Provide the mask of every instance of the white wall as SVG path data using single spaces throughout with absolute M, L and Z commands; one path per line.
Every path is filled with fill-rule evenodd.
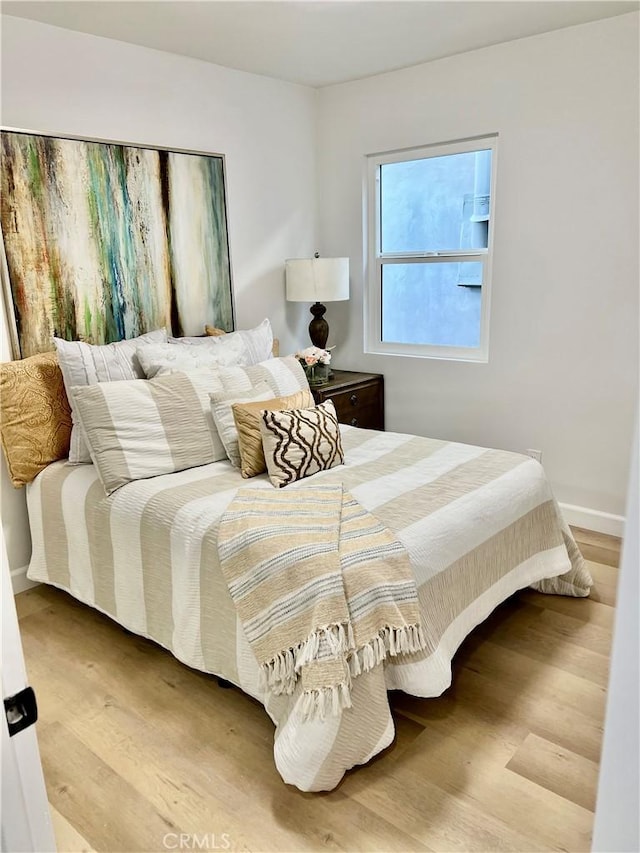
M 269 316 L 285 352 L 297 347 L 302 331 L 296 326 L 300 313 L 286 313 L 284 298 L 284 258 L 309 255 L 316 247 L 316 94 L 315 90 L 164 53 L 3 15 L 1 119 L 3 126 L 221 153 L 226 156 L 229 226 L 237 326 L 247 328 Z M 25 564 L 30 552 L 23 491 L 14 492 L 6 477 L 2 461 L 2 514 L 11 569 Z
M 329 306 L 328 320 L 342 342 L 335 359 L 341 366 L 385 373 L 387 428 L 514 450 L 543 449 L 544 464 L 559 500 L 607 513 L 623 515 L 638 377 L 638 13 L 632 14 L 504 44 L 415 67 L 321 90 L 319 105 L 320 246 L 323 254 L 351 256 L 352 301 Z M 362 191 L 364 155 L 494 132 L 499 133 L 493 290 L 489 365 L 366 355 L 363 351 L 362 293 L 363 261 Z
M 306 340 L 307 307 L 283 302 L 283 259 L 313 252 L 351 256 L 352 300 L 329 305 L 328 318 L 339 367 L 381 370 L 386 376 L 388 428 L 514 449 L 540 448 L 559 500 L 615 514 L 623 512 L 637 374 L 638 224 L 638 14 L 633 14 L 494 47 L 362 81 L 315 91 L 181 57 L 10 17 L 2 16 L 2 125 L 215 152 L 226 154 L 230 234 L 237 322 L 246 328 L 269 314 L 286 352 Z M 362 170 L 364 154 L 496 131 L 500 133 L 490 364 L 485 365 L 365 356 L 362 351 Z M 10 487 L 2 461 L 2 518 L 12 570 L 25 564 L 31 551 L 23 495 Z
M 624 540 L 618 587 L 605 727 L 593 837 L 592 850 L 601 853 L 636 853 L 640 848 L 640 821 L 638 810 L 640 799 L 640 735 L 638 722 L 640 718 L 640 678 L 638 657 L 640 590 L 638 567 L 640 563 L 640 526 L 639 435 L 636 427 L 636 436 L 633 449 Z

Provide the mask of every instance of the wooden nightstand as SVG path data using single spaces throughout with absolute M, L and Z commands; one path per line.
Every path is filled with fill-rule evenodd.
M 324 385 L 311 389 L 316 403 L 331 399 L 336 407 L 339 422 L 367 429 L 384 430 L 384 377 L 380 374 L 376 374 L 334 370 L 334 377 Z

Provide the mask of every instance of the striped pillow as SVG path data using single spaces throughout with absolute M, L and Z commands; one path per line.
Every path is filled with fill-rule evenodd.
M 305 373 L 297 359 L 293 356 L 288 356 L 268 359 L 256 365 L 245 367 L 219 367 L 219 377 L 226 390 L 248 389 L 261 382 L 266 382 L 272 390 L 274 397 L 288 395 L 304 390 L 309 391 L 309 386 Z
M 69 458 L 70 463 L 87 463 L 91 461 L 89 452 L 81 432 L 76 424 L 76 413 L 71 389 L 75 387 L 113 381 L 143 379 L 145 375 L 139 363 L 136 353 L 138 347 L 167 341 L 166 329 L 160 329 L 134 338 L 103 345 L 93 345 L 78 341 L 68 341 L 58 338 L 53 339 L 57 352 L 67 394 L 71 407 L 73 424 L 70 443 Z
M 280 488 L 301 479 L 343 463 L 344 459 L 339 426 L 335 406 L 330 399 L 313 408 L 283 411 L 262 411 L 260 426 L 267 469 L 273 485 Z
M 135 380 L 95 384 L 72 389 L 75 409 L 99 476 L 106 492 L 110 494 L 130 481 L 149 478 L 214 462 L 226 457 L 225 449 L 214 427 L 209 405 L 209 392 L 219 389 L 209 370 L 189 374 L 175 373 L 149 380 Z

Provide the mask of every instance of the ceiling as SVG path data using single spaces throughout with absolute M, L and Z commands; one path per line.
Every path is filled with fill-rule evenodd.
M 640 8 L 640 3 L 609 0 L 437 0 L 261 0 L 94 0 L 8 0 L 1 3 L 3 13 L 212 62 L 216 64 L 315 87 L 324 86 L 368 76 L 515 39 L 630 12 Z

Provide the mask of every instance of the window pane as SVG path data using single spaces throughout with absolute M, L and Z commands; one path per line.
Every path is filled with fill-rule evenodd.
M 381 251 L 385 253 L 402 252 L 429 252 L 473 248 L 487 248 L 491 177 L 491 149 L 380 165 L 380 217 Z
M 422 264 L 382 264 L 382 341 L 387 343 L 420 344 L 465 347 L 477 347 L 480 343 L 481 300 L 481 286 L 461 286 L 460 282 L 472 279 L 481 283 L 483 263 L 479 262 L 438 262 Z

